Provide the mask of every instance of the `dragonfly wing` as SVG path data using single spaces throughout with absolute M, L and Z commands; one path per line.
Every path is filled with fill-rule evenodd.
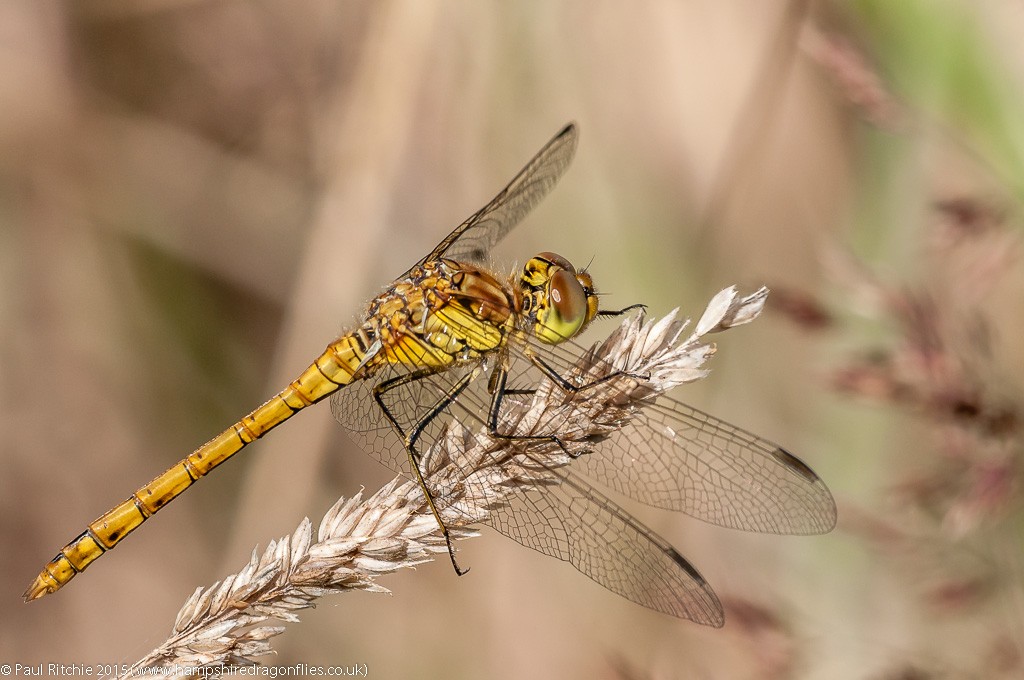
M 525 546 L 567 562 L 604 587 L 648 608 L 714 626 L 723 625 L 722 608 L 713 591 L 693 566 L 661 538 L 568 469 L 552 469 L 532 455 L 528 446 L 510 449 L 494 442 L 487 434 L 485 419 L 489 402 L 486 373 L 482 372 L 423 432 L 418 448 L 425 452 L 457 427 L 463 451 L 484 451 L 493 458 L 454 461 L 462 470 L 453 477 L 428 477 L 428 485 L 442 515 L 472 521 L 484 520 L 498 531 Z M 374 399 L 372 386 L 404 374 L 404 369 L 390 367 L 374 379 L 350 385 L 331 398 L 334 415 L 372 456 L 411 480 L 407 451 Z M 386 404 L 407 431 L 476 366 L 464 366 L 401 385 L 386 396 Z M 491 490 L 495 479 L 486 472 L 473 474 L 474 469 L 489 467 L 502 472 L 501 477 L 527 475 L 533 484 L 498 495 Z M 478 500 L 469 506 L 452 499 L 464 495 Z M 484 504 L 490 509 L 486 516 L 475 510 Z M 518 408 L 512 396 L 508 408 Z
M 714 524 L 742 530 L 784 534 L 815 534 L 829 532 L 836 523 L 836 505 L 826 485 L 804 462 L 776 444 L 671 398 L 662 396 L 634 413 L 631 421 L 576 462 L 575 468 L 599 483 L 646 504 L 685 513 Z M 535 347 L 563 375 L 578 374 L 579 357 L 587 351 L 571 342 L 551 348 Z
M 570 123 L 551 139 L 510 182 L 506 187 L 485 206 L 471 216 L 443 240 L 425 257 L 417 264 L 444 257 L 458 261 L 486 264 L 491 250 L 505 235 L 515 227 L 536 204 L 540 202 L 558 181 L 571 162 L 577 146 L 578 132 L 574 123 Z
M 523 545 L 570 563 L 579 571 L 611 591 L 645 607 L 702 624 L 720 627 L 724 620 L 722 606 L 710 586 L 694 567 L 667 542 L 587 483 L 563 469 L 549 471 L 555 479 L 553 484 L 510 497 L 506 506 L 492 510 L 487 522 L 495 529 Z

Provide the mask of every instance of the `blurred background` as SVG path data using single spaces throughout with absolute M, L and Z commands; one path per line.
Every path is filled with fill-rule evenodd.
M 657 317 L 676 307 L 695 317 L 724 285 L 772 286 L 768 310 L 755 324 L 722 335 L 710 377 L 673 395 L 796 450 L 827 481 L 839 504 L 839 528 L 824 538 L 747 535 L 624 503 L 695 562 L 726 604 L 727 627 L 715 631 L 650 612 L 605 591 L 571 569 L 490 532 L 459 547 L 471 575 L 456 579 L 446 559 L 380 580 L 394 595 L 353 594 L 326 599 L 275 640 L 270 664 L 367 665 L 371 677 L 754 678 L 1024 678 L 1024 514 L 1021 509 L 1024 278 L 1019 256 L 1024 177 L 1024 5 L 1018 2 L 722 0 L 527 3 L 183 0 L 9 0 L 0 4 L 0 425 L 0 663 L 131 663 L 162 642 L 190 592 L 242 567 L 252 549 L 323 513 L 339 497 L 377 488 L 392 475 L 349 442 L 325 405 L 304 412 L 203 482 L 59 594 L 26 606 L 19 596 L 43 564 L 88 522 L 277 391 L 357 317 L 372 296 L 487 200 L 569 119 L 579 122 L 582 140 L 574 165 L 554 192 L 498 249 L 496 265 L 505 270 L 544 249 L 587 264 L 612 307 L 643 301 Z

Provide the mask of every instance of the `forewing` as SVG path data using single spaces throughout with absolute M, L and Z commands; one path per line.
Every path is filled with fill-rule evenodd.
M 815 534 L 829 532 L 836 523 L 836 506 L 827 486 L 806 464 L 778 445 L 669 397 L 662 396 L 634 413 L 629 423 L 612 433 L 608 440 L 595 444 L 590 454 L 581 457 L 575 467 L 597 482 L 649 505 L 683 512 L 713 524 L 750 531 L 786 534 Z M 571 376 L 584 350 L 574 343 L 568 342 L 553 348 L 536 348 L 555 369 Z M 577 398 L 585 398 L 585 391 Z
M 491 250 L 554 186 L 570 164 L 577 146 L 578 134 L 575 124 L 570 123 L 551 139 L 497 196 L 458 227 L 417 264 L 444 257 L 458 261 L 486 264 Z

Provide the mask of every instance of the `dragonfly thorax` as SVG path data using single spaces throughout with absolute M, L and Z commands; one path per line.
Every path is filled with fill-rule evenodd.
M 414 367 L 441 367 L 478 359 L 482 355 L 502 347 L 515 324 L 514 304 L 510 290 L 486 270 L 475 265 L 442 258 L 418 264 L 370 303 L 361 331 L 366 337 L 364 344 L 375 349 L 364 361 L 366 373 L 386 364 L 404 364 Z
M 582 332 L 598 313 L 598 297 L 594 291 L 592 278 L 586 270 L 577 271 L 571 263 L 555 253 L 543 252 L 530 259 L 524 267 L 520 282 L 523 310 L 532 325 L 532 332 L 542 341 L 549 344 L 558 344 Z

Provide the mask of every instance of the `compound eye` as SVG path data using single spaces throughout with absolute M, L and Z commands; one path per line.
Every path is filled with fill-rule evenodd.
M 567 270 L 559 270 L 552 276 L 550 293 L 552 304 L 558 315 L 565 323 L 580 324 L 585 317 L 587 309 L 587 298 L 582 286 L 572 272 Z
M 541 340 L 550 344 L 556 344 L 574 336 L 583 326 L 587 319 L 588 309 L 587 295 L 580 283 L 571 271 L 558 270 L 551 277 L 547 297 L 547 304 L 538 316 L 536 332 Z

